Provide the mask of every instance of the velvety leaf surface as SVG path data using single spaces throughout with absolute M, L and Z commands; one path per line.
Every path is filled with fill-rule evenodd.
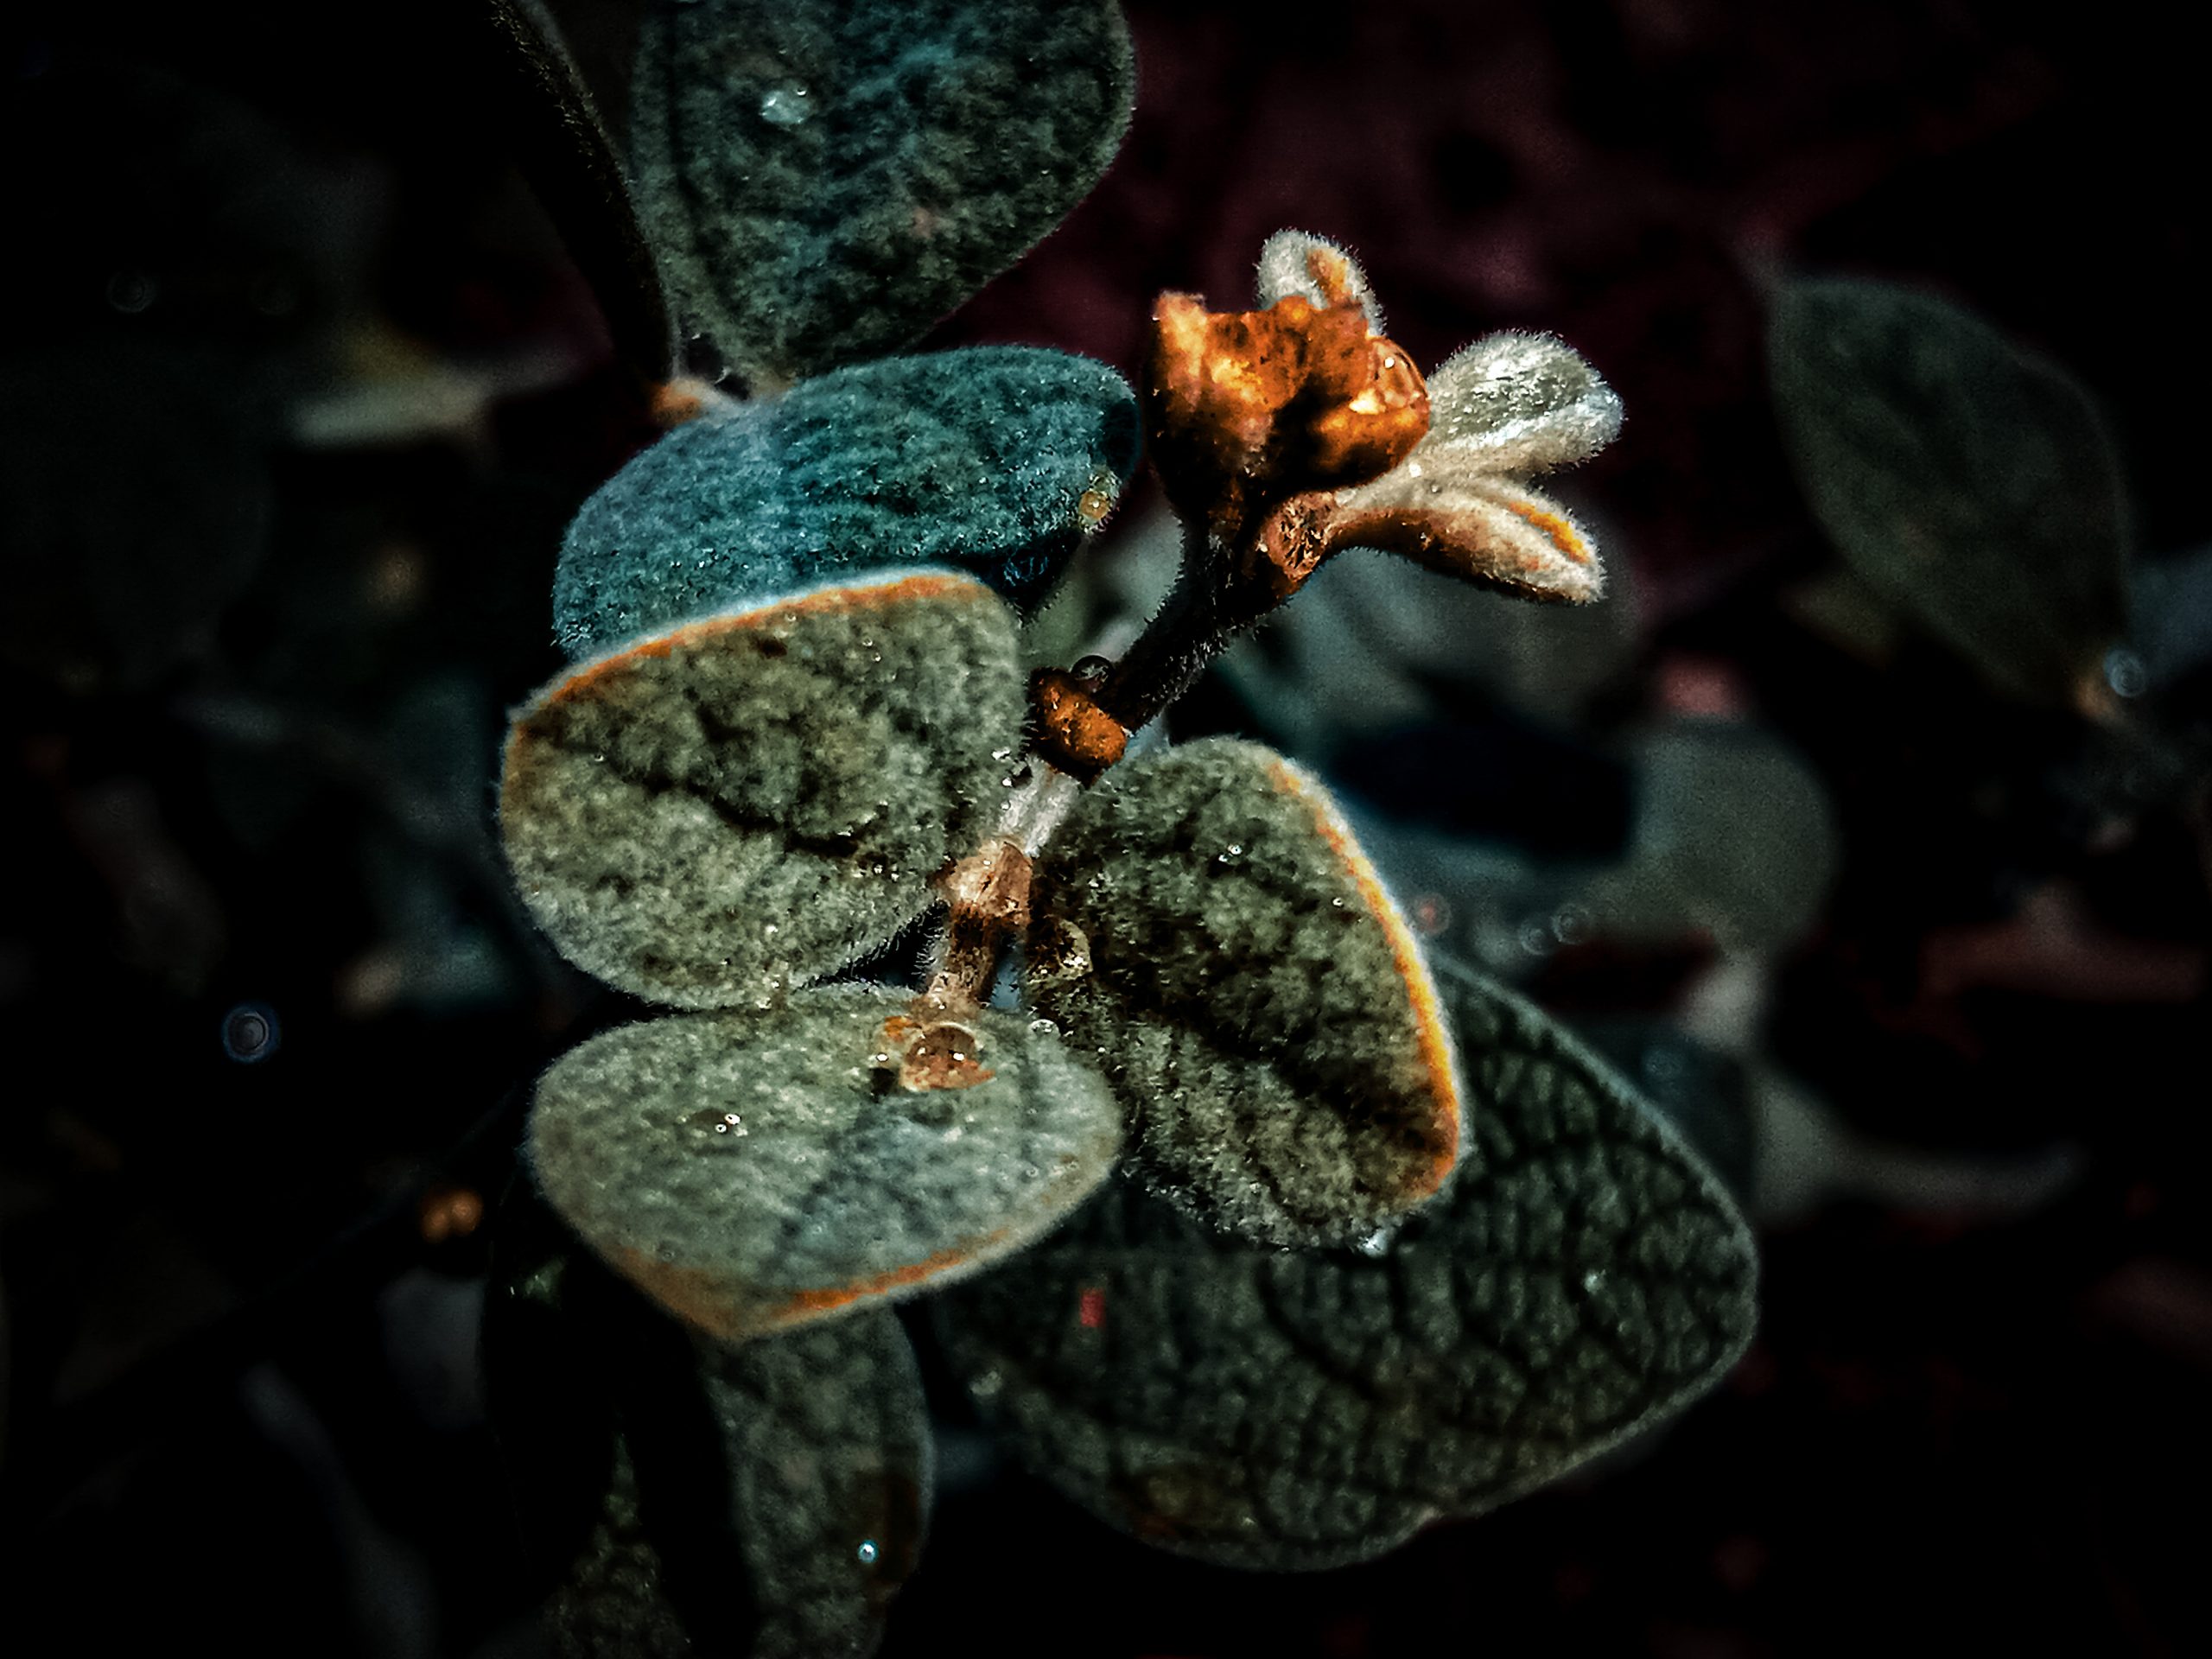
M 918 1559 L 933 1462 L 927 1414 L 914 1357 L 895 1316 L 880 1310 L 738 1346 L 691 1338 L 606 1275 L 558 1226 L 532 1221 L 505 1205 L 484 1341 L 493 1412 L 532 1557 L 550 1569 L 549 1620 L 558 1651 L 578 1659 L 656 1659 L 657 1656 L 739 1650 L 759 1658 L 868 1654 L 877 1645 L 888 1602 Z M 511 1221 L 535 1236 L 510 1249 Z
M 1456 352 L 1429 377 L 1432 421 L 1423 449 L 1432 454 L 1447 451 L 1480 461 L 1490 471 L 1526 475 L 1580 462 L 1601 451 L 1618 433 L 1622 421 L 1621 401 L 1587 361 L 1565 342 L 1548 335 L 1508 331 L 1487 336 Z
M 1030 1466 L 1086 1509 L 1141 1539 L 1215 1562 L 1268 1570 L 1322 1567 L 1382 1554 L 1433 1518 L 1475 1515 L 1529 1491 L 1671 1413 L 1713 1384 L 1742 1351 L 1753 1328 L 1756 1260 L 1742 1221 L 1683 1141 L 1578 1044 L 1526 1002 L 1453 965 L 1440 975 L 1463 1046 L 1474 1105 L 1468 1156 L 1440 1201 L 1363 1252 L 1280 1252 L 1242 1244 L 1195 1225 L 1121 1183 L 1022 1261 L 949 1294 L 939 1307 L 949 1351 L 976 1397 L 1010 1431 Z
M 1090 189 L 1116 150 L 1134 104 L 1134 68 L 1126 28 L 1115 5 L 1065 0 L 654 0 L 643 18 L 632 92 L 633 160 L 642 209 L 684 311 L 747 376 L 793 378 L 905 345 L 1038 241 Z
M 802 385 L 781 399 L 751 403 L 677 427 L 634 459 L 586 502 L 568 529 L 553 584 L 556 639 L 571 657 L 592 654 L 705 613 L 879 568 L 932 563 L 964 569 L 1022 607 L 1040 603 L 1084 534 L 1103 519 L 1139 459 L 1135 394 L 1111 368 L 1088 359 L 1034 347 L 995 346 L 868 363 Z
M 893 1034 L 909 996 L 873 988 L 836 987 L 802 994 L 771 1011 L 669 1018 L 603 1033 L 563 1056 L 539 1083 L 527 1144 L 539 1186 L 554 1209 L 611 1265 L 679 1318 L 716 1337 L 742 1338 L 847 1311 L 873 1298 L 908 1294 L 1014 1251 L 1049 1229 L 1104 1179 L 1120 1147 L 1121 1111 L 1075 1047 L 1017 1015 L 988 1010 L 963 1022 L 979 1040 L 980 1079 L 966 1087 L 912 1090 L 902 1084 Z
M 2123 630 L 2126 529 L 2116 461 L 2099 417 L 2085 394 L 2057 369 L 2017 349 L 1985 321 L 1942 300 L 1901 287 L 1871 281 L 1819 280 L 1783 284 L 1770 320 L 1770 372 L 1782 430 L 1808 499 L 1845 559 L 1876 589 L 1966 658 L 1998 689 L 2033 702 L 2064 702 Z
M 628 991 L 682 1007 L 761 1003 L 791 983 L 829 973 L 880 945 L 927 908 L 931 876 L 978 841 L 997 811 L 1005 752 L 1017 744 L 1025 706 L 1013 620 L 987 588 L 963 577 L 934 573 L 838 588 L 691 625 L 588 664 L 547 690 L 517 717 L 506 747 L 500 819 L 507 854 L 524 902 L 558 948 L 582 968 Z
M 1338 495 L 1346 514 L 1345 540 L 1401 554 L 1434 570 L 1522 598 L 1580 603 L 1596 599 L 1603 590 L 1603 570 L 1592 538 L 1558 501 L 1491 474 L 1481 458 L 1448 448 L 1430 453 L 1417 448 L 1407 461 L 1385 475 Z
M 1459 1145 L 1459 1100 L 1452 1054 L 1416 946 L 1319 784 L 1268 750 L 1226 740 L 1210 740 L 1123 763 L 1091 787 L 1039 861 L 1027 971 L 1031 1001 L 1098 1059 L 1133 1114 L 1144 1174 L 1166 1197 L 1217 1225 L 1278 1243 L 1348 1243 L 1427 1198 L 1451 1169 Z

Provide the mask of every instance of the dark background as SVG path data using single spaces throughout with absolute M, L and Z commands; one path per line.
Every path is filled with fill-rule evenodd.
M 1533 849 L 1577 832 L 1579 764 L 1662 714 L 1753 724 L 1786 742 L 1827 787 L 1842 859 L 1815 929 L 1767 963 L 1756 1053 L 1713 1056 L 1718 1095 L 1742 1114 L 1746 1066 L 1771 1064 L 1821 1096 L 1856 1144 L 1929 1154 L 1988 1184 L 1832 1180 L 1821 1201 L 1768 1209 L 1764 1333 L 1727 1384 L 1641 1452 L 1359 1569 L 1280 1580 L 1211 1572 L 1139 1550 L 957 1437 L 926 1560 L 893 1613 L 887 1653 L 1336 1656 L 1541 1650 L 1692 1656 L 2020 1650 L 2168 1655 L 2212 1649 L 2201 1567 L 2212 1292 L 2206 1232 L 2207 676 L 2177 673 L 2145 704 L 2171 765 L 2146 778 L 2075 714 L 2012 707 L 1921 635 L 1822 626 L 1802 596 L 1834 563 L 1778 442 L 1762 356 L 1765 285 L 1795 270 L 1889 276 L 1954 298 L 2073 372 L 2106 411 L 2131 494 L 2138 559 L 2164 567 L 2212 542 L 2202 474 L 2207 234 L 2198 70 L 2160 8 L 1668 0 L 1419 0 L 1298 16 L 1272 4 L 1133 3 L 1141 100 L 1121 160 L 1064 229 L 931 337 L 1052 343 L 1135 370 L 1152 294 L 1173 285 L 1242 306 L 1260 239 L 1291 223 L 1354 247 L 1418 362 L 1502 326 L 1562 334 L 1622 392 L 1625 435 L 1573 482 L 1637 594 L 1624 664 L 1542 760 L 1500 739 L 1517 772 L 1457 827 Z M 486 1656 L 538 1651 L 473 1366 L 486 1235 L 535 1071 L 615 1007 L 545 953 L 509 898 L 491 835 L 491 768 L 507 708 L 556 668 L 545 597 L 562 524 L 652 429 L 558 232 L 517 171 L 518 133 L 455 3 L 32 9 L 6 24 L 0 531 L 5 541 L 0 1017 L 16 1071 L 0 1103 L 1 1637 L 11 1653 L 136 1651 L 197 1637 L 233 1652 Z M 1554 1007 L 1662 1031 L 1717 956 L 1694 931 L 1665 944 L 1560 950 L 1522 976 Z M 1186 728 L 1265 724 L 1219 685 L 1194 698 Z M 620 10 L 583 9 L 587 64 L 619 63 Z M 1449 710 L 1473 732 L 1526 730 L 1522 715 L 1469 699 Z M 1415 812 L 1430 780 L 1412 763 L 1367 783 Z M 2002 1175 L 2040 1157 L 2063 1173 L 2022 1197 Z

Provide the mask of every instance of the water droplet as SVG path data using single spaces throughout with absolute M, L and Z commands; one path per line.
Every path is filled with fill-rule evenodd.
M 760 109 L 761 118 L 772 125 L 786 129 L 797 127 L 807 120 L 811 111 L 808 106 L 808 90 L 803 86 L 788 85 L 771 88 L 762 98 Z
M 779 925 L 773 922 L 764 923 L 763 931 L 765 937 L 773 937 L 780 931 Z
M 1380 1258 L 1389 1254 L 1395 1239 L 1395 1230 L 1381 1226 L 1360 1241 L 1357 1247 L 1362 1254 L 1371 1258 Z
M 255 1064 L 272 1057 L 279 1046 L 279 1026 L 274 1011 L 264 1003 L 250 1002 L 236 1006 L 225 1017 L 221 1029 L 221 1040 L 226 1053 L 231 1059 L 244 1064 Z
M 1342 897 L 1333 897 L 1331 901 L 1332 906 L 1338 909 L 1344 908 L 1345 901 Z
M 1113 666 L 1111 660 L 1103 656 L 1088 655 L 1075 663 L 1070 671 L 1071 677 L 1083 685 L 1094 686 L 1104 681 Z
M 879 1547 L 874 1540 L 863 1540 L 858 1547 L 856 1553 L 857 1558 L 862 1565 L 873 1565 L 879 1558 Z
M 1592 1268 L 1584 1274 L 1581 1281 L 1585 1292 L 1595 1294 L 1605 1284 L 1605 1275 L 1602 1270 Z
M 125 315 L 137 315 L 148 309 L 155 300 L 157 289 L 153 278 L 143 270 L 126 268 L 114 272 L 106 285 L 105 296 L 111 308 Z
M 991 752 L 991 758 L 995 761 L 1002 762 L 1012 758 L 1014 751 L 1011 747 L 995 749 Z
M 1586 906 L 1570 902 L 1559 907 L 1550 918 L 1550 929 L 1554 937 L 1560 944 L 1572 945 L 1586 941 L 1590 937 L 1592 917 Z
M 2139 696 L 2148 689 L 2149 678 L 2146 666 L 2139 656 L 2125 647 L 2116 647 L 2107 653 L 2102 665 L 2107 686 L 2118 696 L 2129 699 Z
M 1029 1021 L 1028 1029 L 1034 1034 L 1058 1036 L 1060 1030 L 1057 1023 L 1049 1018 L 1039 1017 Z
M 1518 931 L 1517 937 L 1521 950 L 1529 956 L 1540 957 L 1549 956 L 1556 942 L 1551 931 L 1548 918 L 1533 918 L 1523 923 Z

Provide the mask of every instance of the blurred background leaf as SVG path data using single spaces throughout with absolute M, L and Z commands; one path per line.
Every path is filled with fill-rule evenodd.
M 2125 623 L 2124 567 L 2129 546 L 2118 462 L 2094 405 L 2075 382 L 1961 307 L 1895 283 L 1828 278 L 1782 281 L 1773 295 L 1769 351 L 1777 412 L 1802 486 L 1839 550 L 1874 589 L 1966 657 L 1998 690 L 2038 703 L 2067 703 L 2080 697 L 2086 676 L 2100 690 L 2106 652 L 2120 640 Z

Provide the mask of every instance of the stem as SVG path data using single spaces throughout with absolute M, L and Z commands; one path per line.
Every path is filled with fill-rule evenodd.
M 1143 728 L 1186 691 L 1237 635 L 1259 622 L 1294 590 L 1322 554 L 1313 496 L 1281 502 L 1231 543 L 1194 524 L 1185 527 L 1184 560 L 1176 582 L 1160 610 L 1088 701 L 1128 733 Z M 988 1001 L 1005 947 L 1029 926 L 1029 880 L 1033 861 L 1077 799 L 1085 782 L 1033 751 L 1023 761 L 1030 773 L 1007 800 L 995 836 L 947 872 L 939 883 L 950 913 L 936 946 L 929 981 L 909 1010 L 924 1040 L 937 1025 L 982 1008 Z M 1314 550 L 1293 573 L 1278 574 L 1262 552 L 1288 536 Z M 911 1065 L 904 1072 L 910 1087 L 964 1086 L 963 1082 L 918 1081 Z
M 1240 616 L 1248 607 L 1233 603 L 1233 590 L 1224 590 L 1217 574 L 1229 562 L 1203 528 L 1194 524 L 1185 529 L 1184 557 L 1174 587 L 1146 628 L 1111 671 L 1097 696 L 1097 704 L 1131 733 L 1142 729 L 1186 692 L 1237 632 L 1264 616 L 1264 608 Z

